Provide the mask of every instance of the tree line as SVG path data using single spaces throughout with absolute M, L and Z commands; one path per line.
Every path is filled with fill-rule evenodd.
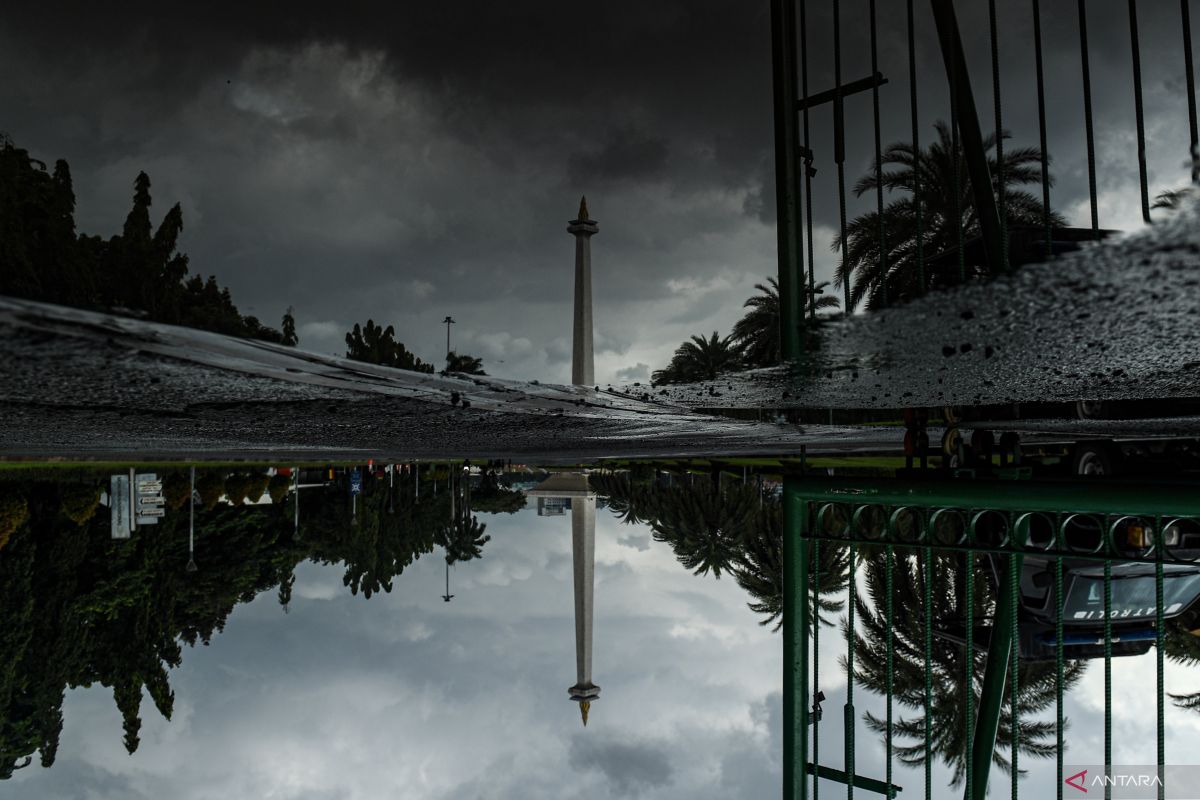
M 404 344 L 395 340 L 395 328 L 390 324 L 384 329 L 369 318 L 365 325 L 356 324 L 345 336 L 347 347 L 346 357 L 358 361 L 431 374 L 435 371 L 434 365 L 423 361 L 407 349 Z M 450 350 L 447 354 L 443 374 L 457 373 L 484 376 L 488 374 L 483 370 L 482 359 Z
M 189 257 L 178 250 L 178 240 L 185 222 L 180 203 L 174 204 L 154 227 L 151 217 L 151 180 L 145 172 L 139 172 L 134 181 L 132 205 L 120 233 L 107 238 L 77 232 L 74 216 L 76 200 L 68 161 L 59 158 L 51 169 L 0 133 L 0 266 L 0 294 L 87 309 L 126 311 L 156 322 L 192 327 L 235 336 L 263 340 L 291 346 L 298 343 L 293 312 L 289 307 L 278 329 L 267 326 L 253 315 L 243 315 L 234 303 L 229 288 L 220 286 L 214 277 L 189 274 Z
M 158 526 L 123 540 L 111 540 L 109 515 L 100 500 L 108 478 L 88 473 L 0 481 L 0 780 L 31 764 L 36 754 L 45 768 L 54 763 L 64 722 L 62 708 L 66 689 L 99 684 L 110 689 L 122 719 L 123 742 L 130 754 L 140 746 L 140 700 L 148 694 L 160 715 L 171 718 L 174 700 L 168 671 L 181 664 L 185 645 L 207 644 L 222 631 L 234 607 L 274 589 L 286 611 L 297 566 L 305 561 L 343 566 L 343 583 L 352 594 L 367 597 L 392 590 L 393 580 L 420 558 L 440 549 L 447 564 L 480 558 L 489 537 L 477 511 L 514 512 L 524 506 L 524 495 L 501 487 L 492 473 L 473 489 L 458 470 L 427 470 L 393 483 L 367 474 L 362 494 L 352 507 L 347 477 L 303 492 L 299 529 L 294 528 L 288 478 L 251 471 L 200 471 L 196 484 L 195 572 L 188 571 L 188 503 L 192 496 L 190 477 L 180 470 L 163 477 L 167 513 Z M 265 493 L 274 503 L 253 506 Z

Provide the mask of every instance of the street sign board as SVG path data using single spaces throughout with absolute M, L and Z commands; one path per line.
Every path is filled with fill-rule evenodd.
M 351 473 L 350 481 L 351 495 L 357 495 L 362 493 L 362 477 L 360 469 L 356 468 Z
M 131 529 L 130 504 L 128 500 L 130 493 L 130 483 L 128 475 L 119 474 L 110 476 L 109 504 L 111 521 L 111 539 L 130 539 Z
M 136 524 L 157 524 L 159 519 L 165 516 L 165 499 L 163 495 L 163 481 L 154 473 L 137 474 L 134 479 L 136 492 Z

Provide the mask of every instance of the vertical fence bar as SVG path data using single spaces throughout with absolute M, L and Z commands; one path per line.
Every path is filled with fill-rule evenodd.
M 1104 725 L 1104 752 L 1105 776 L 1111 775 L 1112 759 L 1112 715 L 1111 711 L 1112 669 L 1112 623 L 1111 619 L 1112 561 L 1107 559 L 1104 563 Z M 1111 784 L 1105 781 L 1105 800 L 1111 799 Z
M 1159 783 L 1157 788 L 1158 800 L 1164 800 L 1165 792 L 1165 734 L 1164 719 L 1165 715 L 1164 656 L 1164 583 L 1163 548 L 1165 544 L 1165 532 L 1163 528 L 1163 521 L 1160 516 L 1156 521 L 1155 530 L 1156 539 L 1155 550 L 1156 558 L 1155 571 L 1156 619 L 1156 761 Z
M 808 69 L 807 48 L 808 50 L 806 0 L 800 0 L 799 5 L 800 29 L 800 59 L 801 93 L 804 100 L 802 111 L 803 144 L 805 156 L 803 167 L 804 176 L 805 243 L 807 251 L 808 273 L 808 290 L 806 302 L 810 320 L 815 322 L 816 312 L 815 262 L 814 256 L 812 200 L 812 180 L 813 174 L 808 97 Z
M 1088 45 L 1085 0 L 1078 0 L 1078 13 L 1085 122 L 1091 225 L 1094 240 L 1099 238 L 1098 210 L 1096 176 L 1095 153 L 1090 74 L 1090 63 Z
M 933 552 L 931 547 L 927 545 L 924 549 L 924 661 L 923 669 L 924 679 L 924 776 L 925 800 L 931 800 L 932 794 L 932 661 L 932 612 Z M 930 541 L 927 533 L 926 542 Z
M 878 225 L 878 267 L 880 278 L 880 296 L 882 306 L 887 306 L 889 297 L 888 282 L 888 256 L 886 242 L 886 231 L 884 211 L 882 167 L 882 151 L 878 79 L 872 81 L 872 89 L 874 144 L 874 169 L 875 173 Z M 879 75 L 878 60 L 876 0 L 870 0 L 869 5 L 870 46 L 871 50 L 871 75 Z
M 951 67 L 950 82 L 951 148 L 953 160 L 954 218 L 956 250 L 959 284 L 966 283 L 966 268 L 965 263 L 962 197 L 962 159 L 960 139 L 960 131 L 958 123 L 959 112 L 958 108 L 959 104 L 957 87 L 958 79 L 958 63 L 956 59 Z
M 1039 131 L 1039 138 L 1044 231 L 1045 241 L 1045 257 L 1050 258 L 1053 254 L 1050 202 L 1050 182 L 1048 165 L 1049 161 L 1047 138 L 1045 103 L 1044 78 L 1041 27 L 1040 0 L 1032 0 L 1032 8 Z
M 993 92 L 994 118 L 995 125 L 997 174 L 996 179 L 997 210 L 999 219 L 1000 235 L 1000 263 L 993 273 L 1010 271 L 1009 245 L 1007 229 L 1006 168 L 1004 157 L 1004 135 L 1002 113 L 1000 67 L 998 40 L 998 31 L 995 0 L 989 0 L 989 27 Z
M 1191 173 L 1193 182 L 1200 180 L 1200 138 L 1197 125 L 1197 109 L 1194 74 L 1190 14 L 1190 0 L 1181 0 L 1181 25 L 1183 37 L 1189 117 L 1190 143 L 1190 155 L 1192 159 L 1192 168 Z
M 1128 7 L 1134 87 L 1136 130 L 1137 134 L 1139 178 L 1140 182 L 1141 207 L 1144 222 L 1151 223 L 1148 189 L 1145 134 L 1142 88 L 1140 51 L 1137 19 L 1136 0 L 1128 0 Z
M 895 559 L 894 548 L 890 544 L 885 547 L 886 591 L 885 615 L 888 634 L 886 649 L 886 740 L 885 744 L 886 772 L 886 784 L 889 788 L 893 786 L 893 703 L 894 681 L 894 570 Z
M 833 0 L 833 22 L 835 84 L 834 117 L 835 139 L 834 145 L 839 199 L 839 225 L 841 246 L 844 299 L 843 312 L 847 317 L 851 312 L 851 266 L 848 261 L 847 223 L 846 218 L 845 173 L 844 163 L 845 159 L 844 106 L 842 93 L 841 52 L 840 0 Z
M 820 688 L 819 671 L 819 633 L 821 624 L 819 603 L 821 555 L 820 542 L 819 538 L 813 537 L 811 549 L 813 576 L 811 584 L 811 612 L 810 621 L 813 630 L 811 655 L 812 661 L 812 687 L 810 695 L 814 700 Z M 819 757 L 820 727 L 821 714 L 814 711 L 813 720 L 812 755 L 813 770 L 811 800 L 819 800 L 819 779 L 816 768 L 820 763 Z
M 916 166 L 913 172 L 913 196 L 916 231 L 916 254 L 918 295 L 924 294 L 926 285 L 924 255 L 924 237 L 921 193 L 920 164 L 918 97 L 913 0 L 907 0 L 907 21 L 910 103 L 912 134 L 912 148 Z
M 1056 686 L 1056 718 L 1057 800 L 1063 799 L 1064 729 L 1064 657 L 1063 645 L 1064 583 L 1062 556 L 1055 556 L 1055 605 L 1056 611 L 1055 634 Z M 1055 536 L 1059 539 L 1058 548 L 1062 547 L 1061 531 L 1057 531 Z
M 795 0 L 772 0 L 771 7 L 775 167 L 781 350 L 785 360 L 796 360 L 802 356 L 800 327 L 803 323 L 802 308 L 799 304 L 801 281 L 798 271 L 801 248 L 797 192 L 798 183 L 797 162 L 799 141 L 797 135 L 796 53 Z
M 783 509 L 784 559 L 784 657 L 783 680 L 784 689 L 783 800 L 807 800 L 806 764 L 808 753 L 808 703 L 810 699 L 808 679 L 808 591 L 809 587 L 808 536 L 809 508 L 794 476 L 787 476 L 784 483 Z
M 854 795 L 855 763 L 855 722 L 854 699 L 856 638 L 855 633 L 855 608 L 857 595 L 856 576 L 857 547 L 852 542 L 849 546 L 849 568 L 847 630 L 847 692 L 844 710 L 844 760 L 847 783 L 847 800 L 853 800 Z
M 970 800 L 975 799 L 974 782 L 974 736 L 975 726 L 974 654 L 974 553 L 966 552 L 963 557 L 966 565 L 965 576 L 965 634 L 964 689 L 966 696 L 966 717 L 965 726 L 967 746 L 965 765 L 965 799 Z
M 1009 570 L 1009 631 L 1011 658 L 1009 669 L 1010 736 L 1011 744 L 1011 800 L 1018 800 L 1019 794 L 1020 713 L 1019 694 L 1020 641 L 1019 628 L 1018 605 L 1020 601 L 1020 579 L 1021 565 L 1018 561 L 1015 569 Z M 1014 530 L 1017 537 L 1018 547 L 1024 547 L 1028 540 L 1029 522 L 1026 520 L 1019 523 Z M 1015 554 L 1009 557 L 1016 562 L 1020 558 Z M 999 625 L 1001 620 L 997 619 L 995 624 Z

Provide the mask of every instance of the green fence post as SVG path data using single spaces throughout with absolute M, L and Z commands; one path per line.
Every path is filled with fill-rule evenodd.
M 772 0 L 771 7 L 775 168 L 781 351 L 784 359 L 793 361 L 801 357 L 803 350 L 802 328 L 804 324 L 804 309 L 801 299 L 803 281 L 801 269 L 802 235 L 800 224 L 799 191 L 800 182 L 799 163 L 796 22 L 796 0 Z
M 984 800 L 987 793 L 988 778 L 995 749 L 1002 708 L 1005 697 L 1005 688 L 1012 647 L 1017 646 L 1013 639 L 1013 617 L 1016 610 L 1014 587 L 1018 587 L 1023 557 L 1015 553 L 1008 556 L 1005 575 L 1000 584 L 985 665 L 984 675 L 971 753 L 973 778 L 964 800 Z M 973 636 L 973 631 L 967 630 L 968 639 Z
M 808 502 L 800 493 L 797 477 L 785 477 L 783 502 L 784 566 L 784 606 L 783 610 L 784 634 L 783 678 L 784 698 L 783 761 L 783 800 L 807 800 L 806 764 L 808 752 L 808 704 L 810 700 L 808 673 L 809 589 L 809 543 L 807 539 Z

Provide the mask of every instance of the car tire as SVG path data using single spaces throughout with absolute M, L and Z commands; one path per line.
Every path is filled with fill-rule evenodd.
M 1079 477 L 1109 477 L 1120 474 L 1122 463 L 1122 457 L 1119 449 L 1112 441 L 1087 441 L 1077 443 L 1072 451 L 1071 475 Z
M 1075 402 L 1075 409 L 1077 418 L 1081 420 L 1087 420 L 1106 419 L 1108 410 L 1107 405 L 1104 401 L 1096 400 L 1080 400 Z

